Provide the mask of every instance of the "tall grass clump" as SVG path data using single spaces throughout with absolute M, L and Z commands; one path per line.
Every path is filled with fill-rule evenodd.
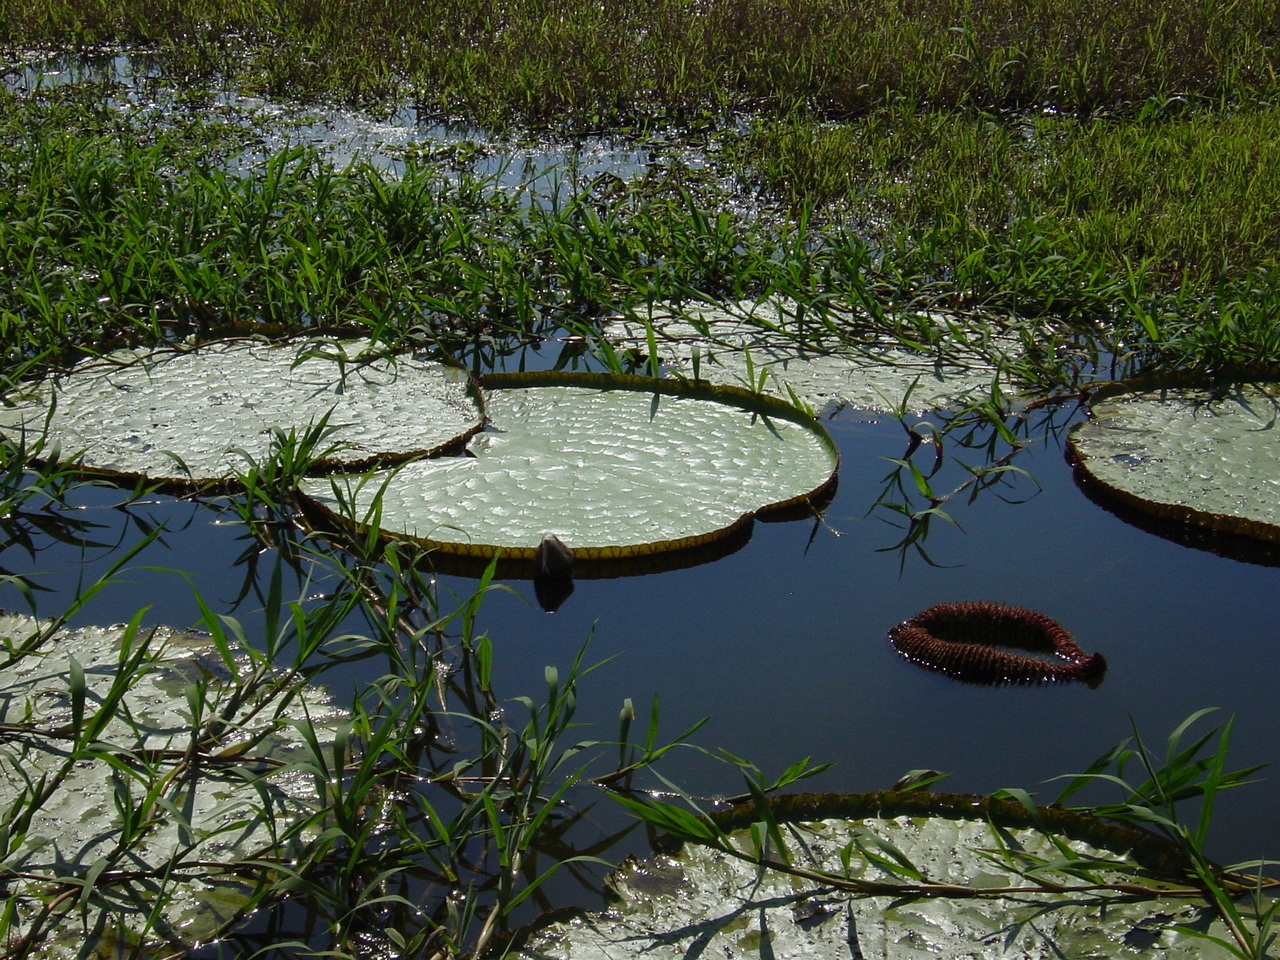
M 101 58 L 101 44 L 131 44 L 144 74 L 285 97 L 417 107 L 422 115 L 581 132 L 722 128 L 735 111 L 752 117 L 743 136 L 724 127 L 712 140 L 767 216 L 738 215 L 740 197 L 661 179 L 501 192 L 491 178 L 412 165 L 401 175 L 326 168 L 304 152 L 257 157 L 245 176 L 230 172 L 227 132 L 201 132 L 201 156 L 174 154 L 174 130 L 134 131 L 106 108 L 107 95 L 79 102 L 86 121 L 73 133 L 47 120 L 60 93 L 5 97 L 7 182 L 32 185 L 8 197 L 0 253 L 16 281 L 4 332 L 32 358 L 51 348 L 161 336 L 354 324 L 388 337 L 530 337 L 563 326 L 594 336 L 598 318 L 666 300 L 844 296 L 877 321 L 913 308 L 997 311 L 1022 321 L 1072 328 L 1098 352 L 1169 365 L 1274 362 L 1275 168 L 1277 65 L 1273 3 L 1248 0 L 1229 5 L 1146 2 L 1011 5 L 1000 0 L 844 5 L 817 0 L 562 4 L 551 10 L 529 0 L 498 5 L 277 0 L 256 4 L 36 4 L 0 1 L 0 41 L 21 61 L 23 44 L 46 43 Z M 857 247 L 876 256 L 831 256 Z
M 1202 112 L 1166 120 L 1128 123 L 1038 116 L 976 122 L 951 114 L 898 109 L 857 124 L 817 127 L 804 123 L 761 123 L 751 139 L 756 169 L 794 204 L 844 201 L 844 212 L 875 240 L 905 248 L 925 237 L 962 255 L 1006 243 L 1033 222 L 1054 240 L 1054 253 L 1071 259 L 1089 257 L 1111 276 L 1124 273 L 1127 264 L 1146 263 L 1169 280 L 1240 276 L 1275 254 L 1280 228 L 1272 214 L 1280 200 L 1280 188 L 1269 174 L 1280 162 L 1280 112 L 1253 109 L 1224 115 Z
M 808 272 L 802 230 L 736 213 L 716 185 L 687 181 L 679 170 L 629 184 L 608 176 L 589 181 L 556 171 L 506 187 L 498 176 L 411 158 L 392 172 L 358 161 L 340 169 L 301 145 L 251 157 L 227 158 L 225 131 L 204 132 L 199 123 L 172 130 L 149 130 L 124 121 L 83 131 L 66 127 L 66 111 L 35 97 L 19 101 L 0 144 L 0 167 L 14 188 L 0 197 L 0 259 L 10 280 L 0 315 L 11 364 L 105 350 L 113 345 L 249 333 L 276 335 L 310 329 L 342 329 L 394 343 L 409 338 L 456 347 L 480 337 L 530 337 L 560 326 L 596 335 L 602 317 L 658 301 L 754 297 Z

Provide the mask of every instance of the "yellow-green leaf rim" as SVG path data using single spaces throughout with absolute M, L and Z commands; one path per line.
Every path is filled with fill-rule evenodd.
M 1166 521 L 1200 527 L 1221 534 L 1275 543 L 1280 541 L 1280 384 L 1273 380 L 1199 380 L 1171 377 L 1138 383 L 1109 385 L 1092 398 L 1093 419 L 1074 428 L 1068 439 L 1068 455 L 1087 489 L 1120 507 Z

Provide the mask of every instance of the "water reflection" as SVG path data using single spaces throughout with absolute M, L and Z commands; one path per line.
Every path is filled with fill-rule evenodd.
M 206 122 L 211 117 L 256 132 L 243 141 L 244 150 L 228 160 L 232 172 L 249 172 L 272 155 L 298 147 L 312 148 L 339 169 L 358 162 L 386 172 L 399 173 L 410 159 L 466 171 L 492 183 L 496 189 L 517 189 L 535 181 L 557 180 L 580 185 L 608 176 L 625 180 L 643 173 L 660 173 L 669 166 L 692 172 L 707 168 L 701 150 L 684 142 L 653 135 L 641 143 L 620 138 L 530 139 L 501 134 L 469 123 L 448 120 L 406 105 L 379 117 L 342 107 L 293 103 L 246 95 L 236 90 L 190 86 L 166 74 L 161 57 L 142 49 L 124 53 L 49 56 L 35 51 L 0 76 L 0 88 L 15 94 L 32 95 L 72 87 L 101 89 L 105 109 L 160 126 L 176 126 L 193 113 Z
M 988 404 L 958 412 L 939 411 L 928 418 L 901 418 L 899 422 L 907 437 L 902 455 L 882 458 L 892 466 L 880 481 L 880 491 L 868 512 L 883 515 L 888 523 L 901 531 L 900 539 L 881 550 L 899 555 L 899 570 L 905 573 L 909 560 L 938 565 L 925 546 L 938 522 L 961 528 L 953 509 L 988 495 L 1010 504 L 1025 503 L 1038 495 L 1039 487 L 1035 475 L 1019 466 L 1020 455 L 1037 446 L 1060 443 L 1069 425 L 1080 415 L 1077 406 L 1010 413 Z
M 1107 489 L 1082 470 L 1073 468 L 1073 476 L 1078 489 L 1093 503 L 1123 522 L 1152 535 L 1162 538 L 1180 546 L 1208 552 L 1221 557 L 1246 563 L 1273 567 L 1280 566 L 1280 543 L 1235 534 L 1196 523 L 1186 523 L 1160 517 L 1147 510 L 1127 505 L 1122 497 Z
M 951 772 L 950 789 L 986 792 L 1080 770 L 1128 731 L 1131 715 L 1144 731 L 1169 731 L 1196 708 L 1216 704 L 1238 714 L 1232 746 L 1237 766 L 1275 758 L 1269 708 L 1280 671 L 1272 656 L 1274 571 L 1184 549 L 1119 522 L 1080 496 L 1055 439 L 1071 410 L 1016 428 L 1018 471 L 1003 471 L 994 483 L 973 482 L 944 502 L 953 523 L 936 523 L 926 530 L 929 560 L 900 547 L 902 517 L 931 507 L 905 463 L 914 463 L 934 491 L 950 494 L 1010 448 L 994 424 L 946 427 L 938 414 L 943 460 L 927 435 L 913 451 L 899 421 L 845 410 L 826 422 L 842 453 L 842 482 L 821 523 L 756 525 L 750 543 L 713 563 L 641 577 L 577 581 L 573 599 L 551 618 L 540 611 L 529 580 L 511 580 L 468 608 L 477 582 L 420 566 L 404 580 L 393 645 L 332 652 L 319 679 L 335 691 L 362 690 L 391 671 L 426 676 L 431 662 L 449 665 L 440 678 L 466 710 L 521 710 L 497 695 L 535 693 L 546 665 L 571 662 L 589 635 L 597 667 L 578 691 L 578 720 L 606 739 L 617 723 L 619 701 L 659 695 L 663 728 L 682 729 L 711 716 L 697 742 L 748 757 L 764 770 L 781 769 L 805 755 L 838 764 L 821 777 L 820 788 L 850 791 L 886 788 L 911 768 Z M 2 558 L 10 574 L 26 578 L 43 613 L 55 612 L 131 547 L 162 531 L 80 615 L 82 622 L 123 620 L 150 603 L 149 621 L 185 626 L 200 619 L 193 595 L 173 570 L 185 571 L 219 615 L 234 616 L 250 637 L 263 629 L 272 597 L 320 598 L 338 588 L 328 571 L 366 567 L 383 579 L 388 571 L 301 533 L 290 524 L 246 526 L 229 503 L 130 497 L 109 488 L 89 488 L 17 520 L 26 540 L 12 539 Z M 1030 607 L 1065 622 L 1086 650 L 1105 648 L 1110 670 L 1102 687 L 970 687 L 920 670 L 898 658 L 887 638 L 888 628 L 938 601 L 987 599 Z M 1266 781 L 1223 796 L 1210 851 L 1224 861 L 1266 856 L 1280 839 L 1272 814 L 1279 788 Z M 538 853 L 538 865 L 576 852 L 646 853 L 645 841 L 578 796 L 562 821 L 564 847 Z M 440 715 L 423 727 L 417 764 L 422 771 L 448 770 L 465 754 L 475 730 Z M 723 769 L 690 750 L 665 757 L 663 774 L 702 797 L 735 789 Z M 437 619 L 460 605 L 491 645 L 487 699 L 475 685 L 477 665 Z M 584 868 L 546 888 L 546 905 L 599 904 L 600 873 Z M 289 909 L 255 919 L 248 941 L 315 929 L 316 915 Z M 378 636 L 391 613 L 381 589 L 347 623 L 349 636 Z M 404 875 L 406 898 L 424 903 L 439 888 L 422 865 Z M 23 594 L 8 585 L 3 603 L 23 605 Z M 886 492 L 885 463 L 902 479 Z M 369 923 L 406 921 L 374 912 Z M 902 511 L 884 505 L 899 496 Z

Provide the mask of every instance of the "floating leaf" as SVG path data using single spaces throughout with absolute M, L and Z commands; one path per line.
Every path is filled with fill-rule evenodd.
M 787 314 L 796 312 L 795 304 L 744 303 L 726 310 L 702 310 L 691 313 L 695 323 L 675 318 L 647 325 L 623 320 L 610 325 L 604 333 L 615 345 L 647 350 L 652 337 L 666 366 L 681 375 L 714 383 L 738 385 L 790 399 L 819 411 L 839 404 L 888 413 L 897 412 L 909 400 L 918 411 L 963 404 L 990 392 L 997 370 L 990 360 L 946 337 L 947 353 L 913 351 L 901 343 L 872 339 L 859 345 L 836 339 L 813 321 L 806 326 Z M 1018 344 L 1012 341 L 1004 346 L 1017 350 Z
M 774 807 L 790 852 L 790 865 L 754 863 L 750 824 L 728 835 L 741 858 L 725 854 L 721 839 L 709 847 L 687 842 L 674 853 L 628 863 L 609 880 L 615 899 L 607 910 L 536 925 L 522 935 L 515 954 L 527 960 L 570 956 L 584 960 L 680 960 L 695 955 L 734 960 L 766 956 L 845 960 L 849 957 L 967 959 L 975 956 L 1032 958 L 1081 957 L 1215 958 L 1231 956 L 1228 950 L 1172 928 L 1181 925 L 1227 937 L 1225 929 L 1200 897 L 1167 895 L 1173 888 L 1187 889 L 1172 872 L 1155 867 L 1161 853 L 1130 854 L 1135 844 L 1161 846 L 1161 838 L 1066 811 L 1040 809 L 1053 834 L 1027 826 L 1028 813 L 1017 804 L 987 798 L 888 793 L 833 797 L 782 798 Z M 1148 891 L 1147 898 L 1135 901 L 1121 889 L 1070 890 L 1088 884 L 1075 876 L 1081 861 L 1097 863 L 1096 880 Z M 756 815 L 750 809 L 737 817 L 712 816 L 720 826 L 741 826 Z M 1073 851 L 1073 860 L 1063 861 L 1063 846 Z M 843 818 L 830 812 L 842 806 L 849 810 Z
M 213 342 L 190 350 L 122 351 L 79 365 L 64 376 L 50 378 L 6 399 L 9 406 L 0 410 L 0 433 L 12 437 L 40 434 L 49 418 L 50 439 L 87 469 L 132 479 L 145 478 L 174 486 L 203 485 L 224 481 L 267 454 L 277 431 L 298 433 L 328 417 L 325 465 L 344 464 L 352 469 L 434 452 L 463 442 L 479 428 L 482 416 L 475 399 L 468 395 L 465 375 L 447 366 L 406 355 L 389 358 L 371 354 L 368 341 L 268 343 L 245 340 Z
M 1092 403 L 1094 418 L 1071 431 L 1067 453 L 1087 486 L 1120 506 L 1175 523 L 1195 525 L 1225 534 L 1280 543 L 1280 404 L 1277 383 L 1230 382 L 1209 384 L 1172 380 L 1133 386 L 1117 385 L 1096 393 Z
M 264 877 L 262 863 L 236 861 L 289 856 L 288 833 L 320 810 L 310 779 L 290 772 L 290 764 L 306 757 L 298 734 L 254 699 L 237 697 L 235 683 L 210 639 L 161 628 L 141 633 L 136 625 L 59 630 L 39 644 L 22 645 L 49 625 L 28 617 L 0 613 L 0 636 L 23 650 L 0 667 L 0 725 L 6 730 L 0 748 L 0 808 L 9 815 L 4 879 L 11 909 L 10 946 L 34 934 L 40 958 L 82 958 L 87 941 L 104 955 L 129 955 L 155 940 L 191 944 L 211 938 L 234 918 Z M 301 691 L 289 706 L 291 716 L 304 717 L 322 737 L 342 720 L 318 687 Z M 221 717 L 227 737 L 194 742 L 193 711 L 198 707 L 205 718 Z
M 423 460 L 374 477 L 320 477 L 304 482 L 303 491 L 332 511 L 341 500 L 354 505 L 354 519 L 362 519 L 380 497 L 380 526 L 388 535 L 414 539 L 443 554 L 487 559 L 500 549 L 504 559 L 531 563 L 543 536 L 553 533 L 573 551 L 575 576 L 591 576 L 590 563 L 701 547 L 742 532 L 754 516 L 778 517 L 820 502 L 834 487 L 839 453 L 820 425 L 787 403 L 738 389 L 621 376 L 551 373 L 482 377 L 492 427 L 472 441 L 468 456 Z

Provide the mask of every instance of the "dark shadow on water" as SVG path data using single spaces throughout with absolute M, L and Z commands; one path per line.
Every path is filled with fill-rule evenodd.
M 1223 558 L 1270 567 L 1280 566 L 1280 543 L 1270 542 L 1191 523 L 1183 523 L 1160 517 L 1129 505 L 1120 497 L 1092 478 L 1083 469 L 1072 467 L 1073 478 L 1078 489 L 1093 503 L 1125 523 L 1145 532 L 1181 546 L 1207 552 Z

